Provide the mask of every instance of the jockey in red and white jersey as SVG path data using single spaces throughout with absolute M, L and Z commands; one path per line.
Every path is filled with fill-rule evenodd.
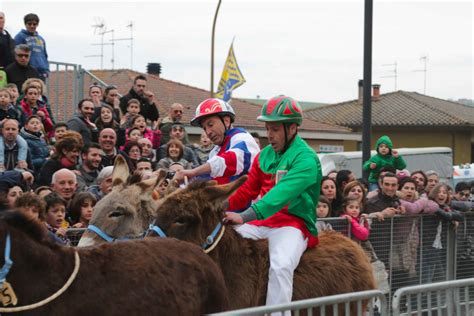
M 191 121 L 191 125 L 196 126 L 201 126 L 213 144 L 216 145 L 209 155 L 209 159 L 205 164 L 190 170 L 184 170 L 177 172 L 176 179 L 182 179 L 186 176 L 189 178 L 209 174 L 211 178 L 215 180 L 220 184 L 228 183 L 248 173 L 255 157 L 260 150 L 258 145 L 254 139 L 248 132 L 241 128 L 234 128 L 232 124 L 235 118 L 235 113 L 232 107 L 221 99 L 211 98 L 203 101 L 196 109 L 195 117 Z

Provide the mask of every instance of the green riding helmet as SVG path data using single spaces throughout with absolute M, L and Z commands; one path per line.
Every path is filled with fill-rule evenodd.
M 261 111 L 261 115 L 257 117 L 257 121 L 269 122 L 295 123 L 299 126 L 302 122 L 302 111 L 301 107 L 297 101 L 290 97 L 282 95 L 279 95 L 268 100 L 263 106 Z

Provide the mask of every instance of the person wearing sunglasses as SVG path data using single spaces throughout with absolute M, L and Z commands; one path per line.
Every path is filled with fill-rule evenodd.
M 20 44 L 15 47 L 15 61 L 6 67 L 5 72 L 7 76 L 7 82 L 12 83 L 16 85 L 18 91 L 22 91 L 22 87 L 24 83 L 27 79 L 34 78 L 40 78 L 40 74 L 38 73 L 37 69 L 33 67 L 29 64 L 31 53 L 30 47 L 25 44 Z
M 168 112 L 168 115 L 164 118 L 163 119 L 159 125 L 159 128 L 162 134 L 161 139 L 161 144 L 167 144 L 170 139 L 170 135 L 171 129 L 174 123 L 178 123 L 181 121 L 183 113 L 184 108 L 182 107 L 184 106 L 179 103 L 173 103 L 170 108 Z
M 44 81 L 49 75 L 49 67 L 48 56 L 46 48 L 46 42 L 42 36 L 41 37 L 37 31 L 37 28 L 39 24 L 39 16 L 33 13 L 30 13 L 26 15 L 25 14 L 24 19 L 25 29 L 23 29 L 15 36 L 14 40 L 16 45 L 25 44 L 29 46 L 31 51 L 30 64 L 32 67 L 36 68 L 40 75 L 40 79 Z

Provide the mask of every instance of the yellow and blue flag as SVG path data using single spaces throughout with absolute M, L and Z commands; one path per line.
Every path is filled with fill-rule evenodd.
M 233 42 L 230 48 L 220 81 L 219 82 L 217 92 L 215 96 L 227 102 L 231 99 L 232 91 L 238 87 L 245 83 L 245 79 L 242 74 L 237 64 L 233 48 Z

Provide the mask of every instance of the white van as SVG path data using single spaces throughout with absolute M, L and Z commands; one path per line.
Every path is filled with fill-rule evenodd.
M 458 165 L 454 166 L 453 171 L 453 184 L 455 185 L 459 182 L 463 181 L 469 183 L 473 181 L 474 181 L 474 163 L 470 164 L 468 164 Z
M 422 147 L 418 148 L 397 148 L 399 154 L 403 157 L 407 164 L 407 168 L 410 172 L 418 170 L 426 171 L 433 170 L 438 172 L 442 181 L 450 182 L 453 177 L 453 165 L 452 152 L 451 148 L 445 147 Z M 362 151 L 355 151 L 353 152 L 346 152 L 323 154 L 317 154 L 321 162 L 323 175 L 327 175 L 332 170 L 338 170 L 347 169 L 355 173 L 356 178 L 362 177 Z M 376 154 L 375 150 L 371 150 L 371 156 Z

